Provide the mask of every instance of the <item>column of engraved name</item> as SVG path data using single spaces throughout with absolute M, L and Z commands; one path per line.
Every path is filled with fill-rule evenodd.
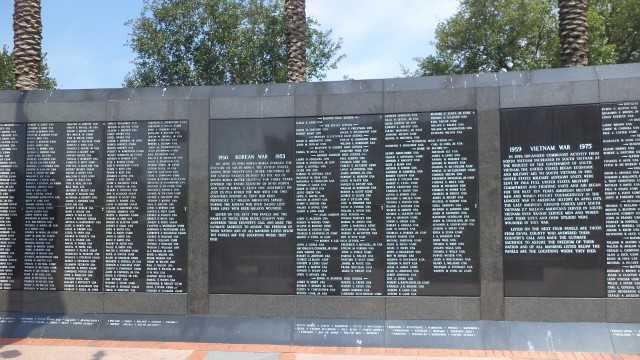
M 102 229 L 104 225 L 103 210 L 99 201 L 104 189 L 97 186 L 104 176 L 102 163 L 104 151 L 103 145 L 104 125 L 99 123 L 66 123 L 66 160 L 65 183 L 65 234 L 64 257 L 64 290 L 73 291 L 100 291 L 102 280 Z
M 297 295 L 339 295 L 339 274 L 332 260 L 338 255 L 339 229 L 339 204 L 334 197 L 337 192 L 337 155 L 334 149 L 339 145 L 338 130 L 323 123 L 322 118 L 305 118 L 296 121 L 296 225 L 297 251 L 296 255 L 297 273 Z
M 296 178 L 297 240 L 298 294 L 331 295 L 381 295 L 384 291 L 384 260 L 382 216 L 379 210 L 382 205 L 383 158 L 383 119 L 379 116 L 337 116 L 331 117 L 298 119 L 296 123 Z
M 341 295 L 382 295 L 384 291 L 384 284 L 376 281 L 375 272 L 383 272 L 383 269 L 376 269 L 376 262 L 381 263 L 380 257 L 384 256 L 383 234 L 379 231 L 375 217 L 381 204 L 378 200 L 378 182 L 381 177 L 382 165 L 377 162 L 382 160 L 383 152 L 375 152 L 383 149 L 383 130 L 375 125 L 376 119 L 370 122 L 354 116 L 342 116 L 344 117 L 326 118 L 327 122 L 332 122 L 339 126 L 340 134 L 339 162 L 340 206 L 340 269 L 343 274 L 341 284 Z
M 386 268 L 386 283 L 387 295 L 392 296 L 418 295 L 419 291 L 425 288 L 430 283 L 419 275 L 425 263 L 423 248 L 428 239 L 428 232 L 422 221 L 423 217 L 422 206 L 424 202 L 421 179 L 427 176 L 424 169 L 427 144 L 426 125 L 422 114 L 414 113 L 405 114 L 389 114 L 385 116 L 385 194 Z
M 25 124 L 0 124 L 0 290 L 16 289 L 17 278 L 20 271 L 21 257 L 23 256 L 24 228 L 23 224 L 24 212 L 22 208 L 24 204 L 24 164 L 25 138 Z
M 640 297 L 640 169 L 639 165 L 640 161 L 640 103 L 636 102 L 623 103 L 604 105 L 602 109 L 602 131 L 605 190 L 605 220 L 607 263 L 607 292 L 609 297 Z
M 465 248 L 465 232 L 471 229 L 475 230 L 477 205 L 477 199 L 473 197 L 477 176 L 477 171 L 473 157 L 475 156 L 474 141 L 466 141 L 474 138 L 474 121 L 473 112 L 466 111 L 456 112 L 436 112 L 430 114 L 429 123 L 429 145 L 431 156 L 431 172 L 433 251 L 432 257 L 434 273 L 470 273 L 474 270 L 471 255 Z
M 151 292 L 181 292 L 185 289 L 184 274 L 186 265 L 183 261 L 187 239 L 186 224 L 186 147 L 187 121 L 164 121 L 162 122 L 152 122 L 148 123 L 147 143 L 148 147 L 147 160 L 147 239 L 146 262 L 146 291 Z
M 144 278 L 145 268 L 143 260 L 145 256 L 145 204 L 146 190 L 144 184 L 146 173 L 145 165 L 146 155 L 146 124 L 139 122 L 114 122 L 107 124 L 107 155 L 106 178 L 106 231 L 105 242 L 104 287 L 106 292 L 131 292 L 144 290 Z
M 25 229 L 24 284 L 24 290 L 59 290 L 61 286 L 60 281 L 61 277 L 63 257 L 59 248 L 58 240 L 63 232 L 63 208 L 62 197 L 64 193 L 64 151 L 59 150 L 63 149 L 64 139 L 64 124 L 42 123 L 28 124 L 27 133 L 26 168 Z

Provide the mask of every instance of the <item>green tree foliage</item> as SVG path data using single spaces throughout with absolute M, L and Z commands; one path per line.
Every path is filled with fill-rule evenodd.
M 615 63 L 621 63 L 640 62 L 640 3 L 636 0 L 590 0 L 589 5 L 594 16 L 599 17 L 601 22 L 600 29 L 603 38 L 608 40 L 608 45 L 614 55 Z
M 12 53 L 4 46 L 0 52 L 0 90 L 12 90 L 16 88 L 15 71 Z M 40 80 L 39 89 L 52 89 L 56 88 L 57 84 L 55 79 L 51 77 L 47 64 L 43 61 L 41 71 L 42 77 Z
M 136 55 L 134 62 L 135 68 L 125 79 L 125 85 L 130 87 L 151 86 L 179 86 L 233 84 L 249 84 L 287 81 L 287 54 L 282 0 L 145 0 L 145 5 L 140 17 L 130 22 L 131 34 L 129 44 Z M 309 18 L 308 45 L 307 49 L 308 63 L 307 73 L 309 79 L 323 79 L 329 69 L 334 68 L 342 58 L 339 54 L 341 43 L 332 39 L 331 31 L 323 31 L 315 20 Z
M 557 0 L 462 0 L 457 13 L 447 20 L 438 25 L 436 32 L 435 54 L 418 60 L 418 70 L 414 75 L 430 75 L 490 72 L 505 70 L 526 70 L 556 67 L 560 65 L 560 59 Z M 640 7 L 637 0 L 590 0 L 588 16 L 589 28 L 589 64 L 594 65 L 640 61 Z

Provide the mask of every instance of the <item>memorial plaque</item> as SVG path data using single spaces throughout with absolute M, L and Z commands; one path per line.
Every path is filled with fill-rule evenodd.
M 607 292 L 609 297 L 622 298 L 635 298 L 640 297 L 640 143 L 640 102 L 626 102 L 615 104 L 607 104 L 602 106 L 602 132 L 605 192 L 605 216 L 607 268 Z
M 253 119 L 249 120 L 211 120 L 210 133 L 210 253 L 209 288 L 212 293 L 291 294 L 295 293 L 295 247 L 294 224 L 295 220 L 294 189 L 294 119 Z
M 478 265 L 478 236 L 477 223 L 478 201 L 476 121 L 475 112 L 471 111 L 388 114 L 385 119 L 386 259 L 387 263 L 386 286 L 388 296 L 442 295 L 479 296 Z
M 505 296 L 592 297 L 604 297 L 606 292 L 605 271 L 604 199 L 600 108 L 596 105 L 505 110 L 501 114 L 502 165 L 504 234 L 504 254 Z
M 296 224 L 297 246 L 296 257 L 297 279 L 296 291 L 298 295 L 383 295 L 385 290 L 384 217 L 384 118 L 380 115 L 312 117 L 296 119 Z
M 27 126 L 26 172 L 25 221 L 24 280 L 23 290 L 64 290 L 64 233 L 65 152 L 66 125 L 62 123 L 34 123 Z
M 22 289 L 24 247 L 24 218 L 25 174 L 26 124 L 0 124 L 0 251 L 0 290 Z

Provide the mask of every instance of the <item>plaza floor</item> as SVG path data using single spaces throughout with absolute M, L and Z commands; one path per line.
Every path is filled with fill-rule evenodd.
M 1 339 L 0 359 L 69 360 L 213 360 L 417 360 L 436 359 L 440 360 L 459 359 L 479 360 L 484 359 L 561 360 L 640 360 L 640 355 L 607 354 L 602 353 L 556 352 L 504 351 L 436 349 L 357 348 L 325 347 L 314 347 L 271 345 L 212 344 L 200 343 L 154 342 L 74 340 L 41 339 Z

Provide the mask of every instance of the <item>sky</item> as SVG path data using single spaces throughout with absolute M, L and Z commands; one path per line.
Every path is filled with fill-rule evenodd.
M 434 31 L 437 24 L 452 15 L 457 9 L 458 0 L 307 0 L 307 15 L 317 19 L 324 29 L 332 29 L 335 38 L 342 38 L 342 52 L 347 57 L 339 63 L 338 68 L 329 72 L 326 80 L 387 78 L 402 76 L 402 66 L 415 70 L 414 58 L 427 56 L 433 52 Z M 61 89 L 110 88 L 121 87 L 125 76 L 133 67 L 132 62 L 134 55 L 126 45 L 129 35 L 129 29 L 124 23 L 139 16 L 143 0 L 42 0 L 43 32 L 43 48 L 46 53 L 51 73 Z M 12 48 L 12 22 L 13 0 L 0 0 L 0 45 Z

